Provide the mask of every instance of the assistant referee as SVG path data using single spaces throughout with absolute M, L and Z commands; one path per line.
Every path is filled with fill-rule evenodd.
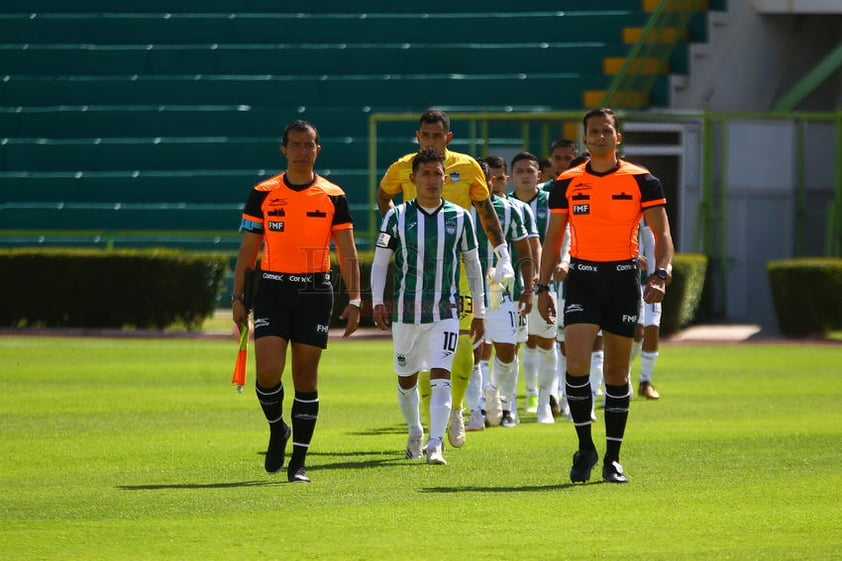
M 233 320 L 237 326 L 246 325 L 249 312 L 244 305 L 246 270 L 254 267 L 262 244 L 261 272 L 254 304 L 254 331 L 257 378 L 256 394 L 270 427 L 270 438 L 265 460 L 265 470 L 273 474 L 283 467 L 288 438 L 292 435 L 293 449 L 287 472 L 289 482 L 310 482 L 305 466 L 305 460 L 318 417 L 319 403 L 317 387 L 318 367 L 322 351 L 326 347 L 333 304 L 333 289 L 330 276 L 330 240 L 335 241 L 341 272 L 350 301 L 339 318 L 347 319 L 345 337 L 357 330 L 360 313 L 360 272 L 349 205 L 343 189 L 313 172 L 320 149 L 318 132 L 314 124 L 299 120 L 290 123 L 284 130 L 281 150 L 288 162 L 287 170 L 255 186 L 243 210 L 241 230 L 243 235 L 234 275 Z M 291 411 L 292 428 L 282 418 L 284 391 L 281 377 L 285 367 L 288 348 L 292 348 L 291 369 L 295 395 Z

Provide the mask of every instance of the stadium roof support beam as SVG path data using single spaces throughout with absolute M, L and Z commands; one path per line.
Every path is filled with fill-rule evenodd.
M 821 61 L 799 82 L 777 101 L 772 110 L 784 112 L 792 111 L 817 88 L 837 70 L 842 66 L 842 42 L 840 42 L 834 50 L 830 53 Z

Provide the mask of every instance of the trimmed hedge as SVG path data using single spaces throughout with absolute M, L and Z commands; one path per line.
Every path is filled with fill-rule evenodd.
M 672 281 L 667 288 L 662 308 L 662 314 L 660 332 L 666 335 L 674 333 L 687 326 L 693 321 L 701 301 L 705 281 L 708 259 L 705 255 L 697 254 L 674 254 L 673 262 Z
M 842 329 L 842 258 L 799 258 L 788 260 L 768 262 L 767 269 L 778 326 L 782 334 L 794 337 L 816 336 L 825 337 L 831 330 Z
M 213 314 L 224 281 L 228 258 L 223 254 L 199 253 L 160 249 L 107 251 L 80 249 L 45 250 L 35 249 L 0 250 L 0 268 L 5 272 L 0 277 L 0 294 L 6 295 L 0 311 L 0 325 L 16 327 L 66 327 L 163 329 L 179 322 L 191 329 L 198 329 L 206 318 Z

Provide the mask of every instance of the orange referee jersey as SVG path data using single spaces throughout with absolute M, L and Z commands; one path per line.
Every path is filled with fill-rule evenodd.
M 617 167 L 605 173 L 595 173 L 590 168 L 590 164 L 586 163 L 563 172 L 554 183 L 549 200 L 550 213 L 568 213 L 570 228 L 570 254 L 573 258 L 600 262 L 629 260 L 638 256 L 638 230 L 643 211 L 649 208 L 666 205 L 666 200 L 661 182 L 646 169 L 621 160 Z
M 243 212 L 241 230 L 263 235 L 264 245 L 261 269 L 269 271 L 292 273 L 305 273 L 326 272 L 330 271 L 330 243 L 334 231 L 354 228 L 346 196 L 341 187 L 317 175 L 313 183 L 302 186 L 290 185 L 285 179 L 284 172 L 256 185 L 253 189 Z

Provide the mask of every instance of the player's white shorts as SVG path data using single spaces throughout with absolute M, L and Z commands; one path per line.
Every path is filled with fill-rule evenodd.
M 638 323 L 642 324 L 644 327 L 655 326 L 660 327 L 662 311 L 662 302 L 654 303 L 646 303 L 641 297 L 641 304 Z
M 489 343 L 507 343 L 513 345 L 517 343 L 517 331 L 518 323 L 517 304 L 508 297 L 505 297 L 502 302 L 499 308 L 493 309 L 489 307 L 486 311 L 485 322 L 485 341 Z
M 433 323 L 419 324 L 412 324 L 393 322 L 392 327 L 392 333 L 394 352 L 394 369 L 398 376 L 410 376 L 422 371 L 429 371 L 435 368 L 451 371 L 459 335 L 459 318 L 452 318 Z
M 528 337 L 528 320 L 529 314 L 525 315 L 518 315 L 516 319 L 517 323 L 516 334 L 516 341 L 518 344 L 527 342 Z M 533 310 L 537 304 L 537 303 L 533 301 Z
M 565 342 L 564 322 L 564 316 L 563 312 L 564 308 L 565 300 L 563 297 L 559 297 L 557 303 L 557 312 L 556 325 L 557 329 L 556 338 L 557 341 L 563 343 Z
M 557 336 L 557 328 L 555 323 L 547 323 L 540 314 L 537 304 L 537 298 L 535 298 L 535 302 L 528 316 L 528 335 L 532 336 L 536 336 L 548 339 L 555 339 Z M 556 299 L 554 294 L 550 291 L 551 298 Z M 560 313 L 559 308 L 556 307 L 558 313 Z

